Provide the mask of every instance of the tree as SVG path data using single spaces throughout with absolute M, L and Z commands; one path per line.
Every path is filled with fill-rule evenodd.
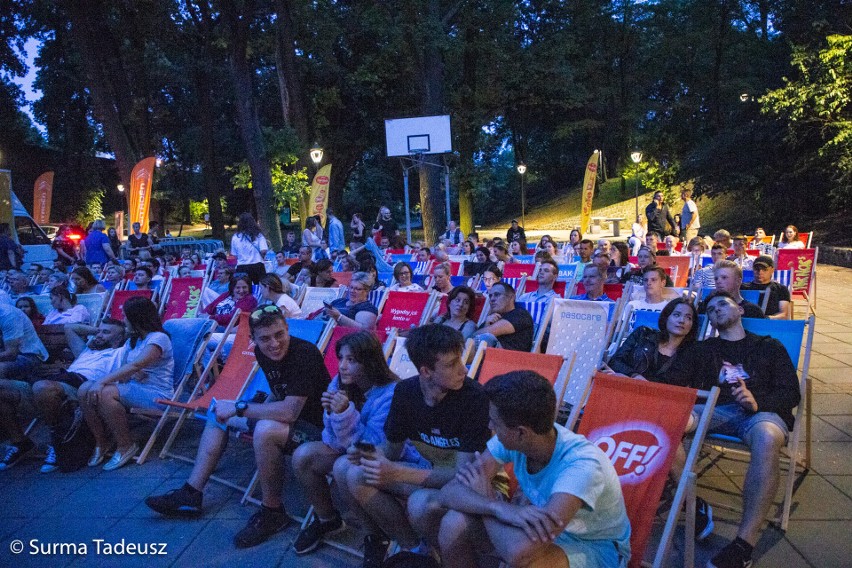
M 852 35 L 832 35 L 827 37 L 824 46 L 816 50 L 800 46 L 793 49 L 792 61 L 797 77 L 793 79 L 783 78 L 784 86 L 769 92 L 759 99 L 763 113 L 784 117 L 787 121 L 787 141 L 794 146 L 808 140 L 817 140 L 819 145 L 815 155 L 800 155 L 796 161 L 807 169 L 821 168 L 833 172 L 836 184 L 830 193 L 836 203 L 847 205 L 852 197 Z

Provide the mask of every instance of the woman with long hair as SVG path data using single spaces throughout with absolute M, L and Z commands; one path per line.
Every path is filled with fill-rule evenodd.
M 473 319 L 475 310 L 475 302 L 476 294 L 469 286 L 456 286 L 449 293 L 447 297 L 447 311 L 433 318 L 432 323 L 445 325 L 453 328 L 462 333 L 465 340 L 473 336 L 476 331 L 477 327 L 476 323 Z
M 310 270 L 310 286 L 314 287 L 329 288 L 338 288 L 340 285 L 333 276 L 334 266 L 331 260 L 327 259 L 322 259 L 311 265 Z
M 252 284 L 257 284 L 266 272 L 263 262 L 269 247 L 267 241 L 254 218 L 248 213 L 242 213 L 238 218 L 237 232 L 232 236 L 230 254 L 237 258 L 236 272 L 242 272 L 248 274 Z
M 667 372 L 683 349 L 696 341 L 699 327 L 698 315 L 692 303 L 682 298 L 678 298 L 669 302 L 660 313 L 658 321 L 658 331 L 641 325 L 631 333 L 609 362 L 609 367 L 617 373 L 654 382 L 669 382 Z
M 48 325 L 55 324 L 63 324 L 80 323 L 87 324 L 91 323 L 91 315 L 86 307 L 77 303 L 76 295 L 72 294 L 65 288 L 59 287 L 55 287 L 50 292 L 50 300 L 53 308 L 45 317 L 44 324 Z
M 284 314 L 286 318 L 297 319 L 301 319 L 304 315 L 301 308 L 289 294 L 290 283 L 281 279 L 276 275 L 271 273 L 266 275 L 261 279 L 260 286 L 261 296 L 264 304 L 268 303 L 277 306 Z
M 15 306 L 22 311 L 33 324 L 33 325 L 37 331 L 44 322 L 45 317 L 39 312 L 34 300 L 29 296 L 22 296 L 15 301 Z
M 582 234 L 580 230 L 576 228 L 570 231 L 569 238 L 569 245 L 572 247 L 579 243 L 583 238 Z
M 795 225 L 788 225 L 785 229 L 777 248 L 801 249 L 805 249 L 805 244 L 799 238 L 799 231 Z
M 174 367 L 172 341 L 163 328 L 156 305 L 147 298 L 133 296 L 123 305 L 124 317 L 129 338 L 125 344 L 120 367 L 99 380 L 88 381 L 79 387 L 78 396 L 85 419 L 94 436 L 96 445 L 88 465 L 94 467 L 102 463 L 108 451 L 110 436 L 115 441 L 115 451 L 112 457 L 102 468 L 106 471 L 116 470 L 131 461 L 140 448 L 133 440 L 128 425 L 127 408 L 155 409 L 160 407 L 155 400 L 172 398 Z
M 107 234 L 109 241 L 110 246 L 116 258 L 119 257 L 122 244 L 119 236 L 115 228 L 116 227 L 109 227 Z
M 327 478 L 332 471 L 337 460 L 358 443 L 381 447 L 385 441 L 384 426 L 389 412 L 394 390 L 399 379 L 388 367 L 381 345 L 375 335 L 367 331 L 360 331 L 341 338 L 334 347 L 339 363 L 339 372 L 322 396 L 324 430 L 321 441 L 307 442 L 300 445 L 293 454 L 293 466 L 296 477 L 314 509 L 314 515 L 310 521 L 299 533 L 294 544 L 294 550 L 300 555 L 314 550 L 325 536 L 340 529 L 343 525 L 340 514 L 335 508 Z
M 306 246 L 311 247 L 312 252 L 316 252 L 319 248 L 321 244 L 321 237 L 317 235 L 317 227 L 318 223 L 314 217 L 307 217 L 305 227 L 302 234 L 302 246 Z
M 106 292 L 104 286 L 100 284 L 91 271 L 86 267 L 79 266 L 74 268 L 69 277 L 70 282 L 74 285 L 75 294 L 85 294 Z

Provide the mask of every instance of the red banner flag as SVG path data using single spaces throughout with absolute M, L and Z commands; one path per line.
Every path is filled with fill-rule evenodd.
M 597 373 L 589 400 L 578 431 L 602 450 L 611 461 L 618 475 L 631 527 L 631 568 L 640 566 L 653 523 L 657 507 L 677 448 L 683 435 L 696 398 L 696 390 L 654 383 L 648 389 L 648 382 L 616 375 Z
M 51 207 L 54 172 L 50 171 L 44 173 L 37 178 L 34 185 L 34 195 L 33 218 L 40 225 L 49 223 Z
M 131 174 L 130 201 L 130 212 L 129 212 L 131 228 L 133 223 L 140 222 L 142 232 L 147 232 L 149 221 L 149 211 L 154 169 L 156 165 L 156 160 L 153 156 L 140 161 L 133 169 Z

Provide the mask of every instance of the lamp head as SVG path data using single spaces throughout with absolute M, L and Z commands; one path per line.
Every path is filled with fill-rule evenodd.
M 525 164 L 521 163 L 517 165 L 517 170 L 519 174 L 524 175 L 527 170 L 527 166 Z
M 637 151 L 632 152 L 630 155 L 632 161 L 637 164 L 641 162 L 643 156 L 642 152 L 637 150 Z
M 315 165 L 319 165 L 323 158 L 324 151 L 321 147 L 315 146 L 310 151 L 310 155 L 311 159 Z

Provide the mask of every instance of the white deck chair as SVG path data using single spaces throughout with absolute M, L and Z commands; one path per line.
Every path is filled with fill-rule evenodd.
M 576 352 L 576 360 L 568 380 L 563 401 L 571 406 L 571 410 L 566 427 L 573 428 L 588 394 L 591 379 L 601 363 L 604 350 L 607 346 L 608 328 L 607 322 L 609 307 L 600 302 L 577 300 L 553 299 L 547 316 L 542 325 L 550 324 L 550 337 L 545 353 L 560 355 L 570 361 Z M 556 392 L 561 391 L 561 385 L 556 385 Z

